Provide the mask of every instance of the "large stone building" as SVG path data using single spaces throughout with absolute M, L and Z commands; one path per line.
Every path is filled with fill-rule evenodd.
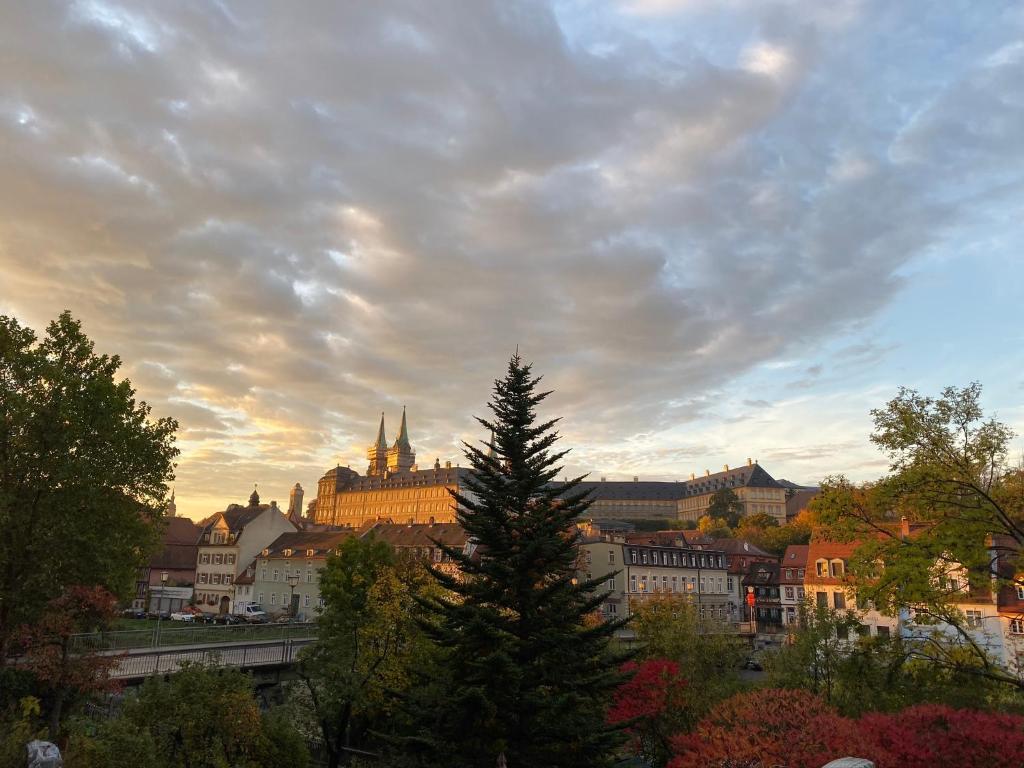
M 691 474 L 689 480 L 672 482 L 658 481 L 613 481 L 585 482 L 580 486 L 591 491 L 593 500 L 588 514 L 597 520 L 610 519 L 626 521 L 642 519 L 667 520 L 697 520 L 705 514 L 715 493 L 723 489 L 731 489 L 743 504 L 745 516 L 762 513 L 769 514 L 781 523 L 786 523 L 786 489 L 758 464 L 748 459 L 746 465 L 730 468 L 727 464 L 723 471 L 714 474 L 707 470 L 702 477 Z
M 383 413 L 376 440 L 368 449 L 369 463 L 365 477 L 347 467 L 338 466 L 330 470 L 319 480 L 314 508 L 314 520 L 316 524 L 355 527 L 378 520 L 407 524 L 429 524 L 454 522 L 456 504 L 450 492 L 466 493 L 464 483 L 469 470 L 436 461 L 430 469 L 419 469 L 409 440 L 405 410 L 403 410 L 400 432 L 394 444 L 389 447 L 386 439 Z

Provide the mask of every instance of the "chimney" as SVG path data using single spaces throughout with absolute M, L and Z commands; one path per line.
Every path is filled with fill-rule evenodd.
M 900 522 L 900 539 L 904 541 L 908 539 L 910 534 L 910 527 L 909 520 L 906 516 L 902 516 Z
M 602 476 L 600 479 L 602 483 L 605 482 L 606 482 L 606 477 Z
M 705 469 L 705 477 L 709 477 L 710 475 L 711 474 L 709 469 Z
M 747 460 L 747 467 L 752 466 L 752 459 L 748 457 Z
M 690 476 L 690 481 L 695 481 L 695 473 L 691 473 Z
M 729 466 L 730 465 L 726 464 L 724 466 L 724 471 L 727 472 L 729 471 Z
M 638 482 L 638 476 L 634 476 L 633 478 L 633 482 L 635 483 Z

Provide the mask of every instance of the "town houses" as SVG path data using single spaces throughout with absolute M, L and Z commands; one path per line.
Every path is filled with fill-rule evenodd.
M 911 609 L 890 616 L 856 593 L 849 566 L 860 542 L 818 540 L 788 546 L 776 555 L 743 538 L 715 536 L 677 527 L 692 524 L 692 510 L 705 511 L 714 492 L 729 488 L 741 502 L 742 515 L 766 515 L 784 525 L 807 508 L 817 489 L 776 480 L 755 461 L 746 464 L 682 482 L 598 482 L 585 484 L 594 499 L 588 519 L 579 521 L 578 579 L 597 580 L 604 594 L 599 610 L 606 619 L 628 617 L 653 596 L 671 596 L 691 603 L 702 622 L 730 628 L 757 648 L 780 647 L 817 608 L 855 619 L 855 630 L 842 639 L 854 643 L 858 637 L 922 640 L 935 631 L 955 634 L 960 629 L 916 615 Z M 389 545 L 397 553 L 455 573 L 449 550 L 474 554 L 475 544 L 456 521 L 455 493 L 466 493 L 467 470 L 436 460 L 430 469 L 418 470 L 409 437 L 407 416 L 403 411 L 399 436 L 391 446 L 385 438 L 383 419 L 368 452 L 370 462 L 365 477 L 341 465 L 328 471 L 318 484 L 318 494 L 303 511 L 301 484 L 290 487 L 288 509 L 262 502 L 254 489 L 246 505 L 233 504 L 197 523 L 171 515 L 162 549 L 139 575 L 135 609 L 166 612 L 190 603 L 205 614 L 239 613 L 249 604 L 270 616 L 313 621 L 324 604 L 319 587 L 321 570 L 347 539 L 372 537 Z M 933 575 L 953 597 L 952 606 L 964 616 L 970 640 L 1015 674 L 1024 669 L 1024 584 L 1008 586 L 1015 574 L 973 574 L 955 563 L 946 563 Z M 993 562 L 1010 571 L 1006 542 L 992 541 Z M 639 520 L 665 522 L 662 530 L 635 530 Z M 898 536 L 913 537 L 915 528 L 904 519 L 898 526 Z

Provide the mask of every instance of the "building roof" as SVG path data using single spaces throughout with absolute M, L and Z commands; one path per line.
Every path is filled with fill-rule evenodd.
M 313 557 L 325 557 L 346 539 L 354 536 L 355 532 L 351 529 L 337 529 L 330 531 L 299 531 L 283 533 L 266 548 L 261 556 L 266 557 L 275 557 L 284 556 L 285 550 L 291 550 L 306 557 L 309 550 L 313 551 Z
M 235 577 L 234 584 L 241 585 L 253 584 L 255 579 L 255 573 L 256 561 L 254 560 Z
M 594 501 L 641 500 L 660 500 L 673 501 L 688 497 L 713 493 L 724 488 L 755 487 L 782 488 L 780 484 L 776 481 L 758 464 L 749 464 L 680 481 L 614 481 L 580 482 L 579 490 L 590 490 Z
M 715 539 L 710 543 L 715 549 L 723 551 L 729 555 L 745 555 L 751 557 L 767 558 L 771 560 L 778 560 L 777 556 L 762 549 L 753 544 L 748 541 L 732 538 Z
M 463 547 L 470 538 L 458 523 L 433 523 L 397 524 L 379 521 L 364 533 L 363 537 L 372 536 L 394 547 L 436 547 L 435 540 L 448 547 Z
M 786 499 L 786 518 L 792 518 L 796 516 L 806 509 L 810 501 L 821 493 L 820 488 L 802 488 L 793 490 L 792 494 Z
M 417 486 L 446 485 L 463 485 L 472 470 L 467 468 L 442 466 L 425 469 L 394 471 L 381 475 L 364 476 L 349 468 L 338 466 L 327 471 L 320 481 L 334 479 L 336 492 L 352 492 L 389 489 Z
M 749 565 L 743 579 L 743 584 L 747 585 L 770 584 L 779 582 L 779 564 L 776 562 L 756 562 Z
M 165 544 L 171 544 L 196 545 L 199 541 L 202 534 L 202 527 L 198 525 L 188 518 L 178 517 L 170 517 L 166 519 L 167 526 L 164 533 L 163 540 Z
M 805 567 L 808 559 L 809 545 L 788 545 L 782 557 L 782 564 L 786 567 L 794 567 L 798 568 Z

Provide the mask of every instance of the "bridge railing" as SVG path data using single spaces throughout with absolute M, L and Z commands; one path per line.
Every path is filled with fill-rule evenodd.
M 221 644 L 256 641 L 310 638 L 315 635 L 316 626 L 314 622 L 283 624 L 252 624 L 217 626 L 163 622 L 159 628 L 139 630 L 123 630 L 94 633 L 79 634 L 72 637 L 71 650 L 77 652 L 92 650 L 124 650 L 140 648 L 186 645 Z
M 312 641 L 308 639 L 286 640 L 278 642 L 264 642 L 250 645 L 228 646 L 220 649 L 202 648 L 175 650 L 144 651 L 120 656 L 111 676 L 117 679 L 141 678 L 176 672 L 186 663 L 200 663 L 206 665 L 252 668 L 283 665 L 294 663 L 300 650 Z

